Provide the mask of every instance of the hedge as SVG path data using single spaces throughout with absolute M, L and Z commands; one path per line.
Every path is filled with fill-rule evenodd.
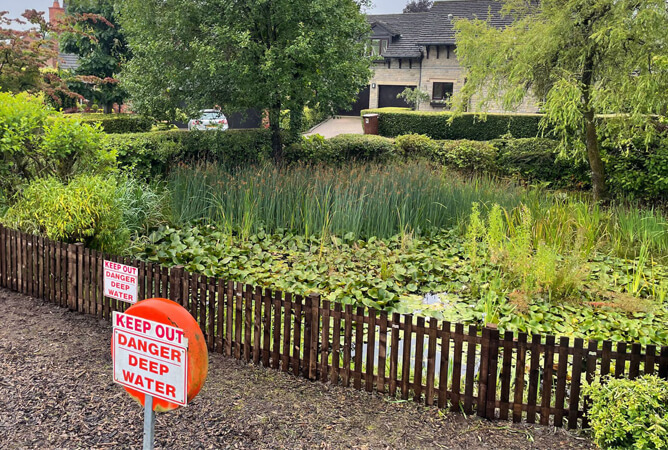
M 465 139 L 479 141 L 486 141 L 499 138 L 509 134 L 516 138 L 530 138 L 540 136 L 539 124 L 542 114 L 487 114 L 485 119 L 471 113 L 466 113 L 456 116 L 451 124 L 448 122 L 452 115 L 447 112 L 425 112 L 402 110 L 395 108 L 380 109 L 364 110 L 360 114 L 379 113 L 379 135 L 387 137 L 393 137 L 412 133 L 425 135 L 433 139 L 442 140 L 454 140 Z
M 230 166 L 236 166 L 248 163 L 255 163 L 268 158 L 271 153 L 271 140 L 270 131 L 265 129 L 241 129 L 222 131 L 186 131 L 176 130 L 155 132 L 109 135 L 106 144 L 107 148 L 116 150 L 119 166 L 132 171 L 138 176 L 144 178 L 161 176 L 167 173 L 171 167 L 181 162 L 204 161 L 218 162 Z
M 82 123 L 86 123 L 91 125 L 100 124 L 101 128 L 107 133 L 113 134 L 128 133 L 137 133 L 150 131 L 154 123 L 152 119 L 143 116 L 131 114 L 79 114 L 71 115 Z
M 305 162 L 335 164 L 349 161 L 382 162 L 388 161 L 396 155 L 396 148 L 393 139 L 372 135 L 342 134 L 328 140 L 319 135 L 304 137 L 301 141 L 288 146 L 285 151 L 285 160 L 290 163 L 301 163 Z

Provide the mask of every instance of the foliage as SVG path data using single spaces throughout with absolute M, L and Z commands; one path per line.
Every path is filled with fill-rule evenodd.
M 489 143 L 485 142 L 469 141 L 464 140 L 460 141 L 440 141 L 433 158 L 440 163 L 468 174 L 477 173 L 483 173 L 494 174 L 499 173 L 500 169 L 497 165 L 497 157 L 498 151 L 496 147 Z
M 439 151 L 439 145 L 434 141 L 425 135 L 415 134 L 408 134 L 399 136 L 395 139 L 395 143 L 398 153 L 405 158 L 418 158 L 422 157 L 427 158 L 432 158 Z
M 264 229 L 270 232 L 279 229 L 286 229 L 308 236 L 315 233 L 385 238 L 399 233 L 418 234 L 456 226 L 459 220 L 467 216 L 472 202 L 489 203 L 493 198 L 511 208 L 519 204 L 522 189 L 510 183 L 496 183 L 482 177 L 474 184 L 451 173 L 433 168 L 423 163 L 408 163 L 394 166 L 347 164 L 341 166 L 295 165 L 285 168 L 264 165 L 259 167 L 243 167 L 234 171 L 215 166 L 177 167 L 168 179 L 168 186 L 172 196 L 173 224 L 185 225 L 194 220 L 202 219 L 230 230 L 243 229 L 246 235 Z
M 77 114 L 72 116 L 82 123 L 93 125 L 99 124 L 101 129 L 106 133 L 140 133 L 150 131 L 154 123 L 152 119 L 143 116 L 131 114 Z
M 429 101 L 430 97 L 429 93 L 423 90 L 418 87 L 413 88 L 407 87 L 402 92 L 397 95 L 397 97 L 402 99 L 416 111 L 419 107 L 420 103 Z
M 0 93 L 0 172 L 1 176 L 0 187 L 7 193 L 11 193 L 18 189 L 21 185 L 38 177 L 52 175 L 64 180 L 76 174 L 102 172 L 108 171 L 115 166 L 115 152 L 102 149 L 104 134 L 96 128 L 80 123 L 52 110 L 43 104 L 42 97 L 32 96 L 26 93 L 14 95 L 7 93 Z
M 63 106 L 63 101 L 72 101 L 83 99 L 80 95 L 72 91 L 60 72 L 46 69 L 50 60 L 58 57 L 58 48 L 57 41 L 51 36 L 72 28 L 68 21 L 56 21 L 50 23 L 44 19 L 44 13 L 33 10 L 25 10 L 20 19 L 8 19 L 6 11 L 0 11 L 0 83 L 0 90 L 17 93 L 24 91 L 34 93 L 43 92 L 51 103 L 58 106 Z
M 668 97 L 668 69 L 661 63 L 668 55 L 668 48 L 665 44 L 665 30 L 668 26 L 668 11 L 663 0 L 627 1 L 605 0 L 545 0 L 538 3 L 528 3 L 523 0 L 509 0 L 504 3 L 503 13 L 514 20 L 512 24 L 499 29 L 482 20 L 456 20 L 457 59 L 467 71 L 467 82 L 455 97 L 454 104 L 459 111 L 463 111 L 475 95 L 478 108 L 484 109 L 497 104 L 508 111 L 520 105 L 530 92 L 538 100 L 545 115 L 542 122 L 543 127 L 550 127 L 561 139 L 563 154 L 582 158 L 585 149 L 591 169 L 594 195 L 599 198 L 607 197 L 606 176 L 600 152 L 600 138 L 605 136 L 620 144 L 632 137 L 651 138 L 657 131 L 653 116 L 665 114 Z M 616 114 L 616 121 L 596 121 L 596 114 Z
M 634 380 L 608 378 L 603 382 L 598 379 L 584 388 L 584 393 L 590 397 L 592 404 L 587 413 L 595 442 L 603 449 L 668 449 L 668 381 L 653 375 L 645 375 Z
M 434 2 L 430 0 L 410 0 L 403 9 L 403 13 L 408 13 L 425 12 L 430 10 Z
M 8 210 L 3 220 L 4 225 L 30 233 L 44 235 L 49 238 L 70 243 L 81 242 L 89 247 L 108 252 L 123 250 L 131 233 L 123 222 L 123 210 L 117 192 L 117 181 L 112 177 L 105 177 L 97 175 L 78 175 L 66 184 L 54 177 L 36 179 L 29 184 L 15 203 Z
M 369 26 L 357 3 L 352 0 L 284 0 L 269 2 L 263 0 L 243 1 L 206 0 L 197 4 L 184 0 L 176 0 L 160 3 L 132 0 L 121 3 L 122 27 L 126 30 L 134 57 L 127 67 L 125 82 L 133 97 L 133 105 L 137 110 L 159 118 L 174 114 L 183 104 L 194 110 L 217 104 L 230 111 L 252 108 L 269 111 L 273 156 L 279 160 L 282 155 L 282 136 L 280 132 L 280 111 L 286 109 L 297 114 L 303 111 L 304 106 L 318 107 L 330 112 L 351 104 L 360 88 L 368 83 L 370 60 L 363 55 L 363 38 L 369 33 Z
M 73 89 L 91 101 L 104 106 L 104 113 L 110 113 L 113 103 L 122 104 L 126 94 L 116 78 L 122 66 L 130 57 L 124 35 L 118 24 L 113 0 L 69 0 L 66 5 L 66 14 L 73 23 L 73 31 L 62 35 L 61 40 L 62 51 L 78 55 L 78 66 L 74 71 L 77 76 L 77 81 L 73 83 Z
M 194 131 L 188 132 L 179 130 L 108 135 L 106 147 L 117 151 L 119 166 L 129 170 L 142 179 L 162 177 L 181 162 L 189 162 L 197 160 L 214 161 L 231 167 L 258 162 L 268 158 L 271 152 L 270 131 L 263 129 L 247 129 L 242 130 L 212 131 Z
M 665 202 L 668 198 L 668 133 L 645 145 L 641 142 L 633 141 L 623 148 L 604 148 L 603 160 L 608 174 L 610 191 L 615 196 L 635 199 L 661 201 Z
M 540 134 L 539 125 L 542 116 L 537 114 L 489 114 L 484 117 L 480 117 L 475 114 L 462 114 L 454 116 L 448 112 L 430 112 L 404 111 L 393 108 L 382 108 L 374 110 L 364 110 L 361 114 L 374 113 L 379 114 L 379 132 L 381 136 L 392 137 L 412 133 L 425 135 L 433 139 L 464 139 L 485 141 L 508 135 L 517 138 L 526 138 L 535 137 Z
M 588 164 L 583 159 L 565 158 L 560 155 L 559 144 L 556 140 L 544 138 L 521 138 L 519 139 L 499 139 L 491 141 L 492 145 L 499 149 L 497 165 L 505 175 L 514 175 L 529 183 L 541 182 L 548 183 L 551 188 L 564 188 L 580 190 L 590 187 L 590 176 Z
M 425 237 L 411 237 L 405 234 L 399 234 L 387 239 L 370 238 L 365 240 L 356 239 L 351 235 L 323 234 L 306 236 L 279 229 L 272 233 L 262 230 L 246 234 L 199 224 L 178 229 L 164 227 L 138 243 L 135 252 L 140 258 L 170 266 L 182 263 L 188 271 L 299 294 L 319 293 L 327 300 L 403 313 L 409 313 L 480 326 L 494 314 L 501 330 L 557 334 L 563 336 L 664 345 L 668 342 L 668 333 L 665 328 L 668 312 L 664 306 L 659 305 L 649 312 L 628 311 L 616 306 L 594 306 L 589 300 L 600 298 L 583 290 L 571 299 L 553 302 L 546 294 L 539 294 L 521 308 L 512 293 L 498 288 L 499 271 L 481 256 L 477 267 L 472 265 L 464 243 L 455 233 L 444 231 Z M 625 261 L 606 257 L 587 263 L 587 273 L 608 272 L 619 276 L 624 274 Z M 519 280 L 509 274 L 505 277 L 513 283 Z M 636 305 L 651 300 L 635 298 Z M 589 276 L 587 284 L 598 283 Z M 621 290 L 610 281 L 610 288 Z

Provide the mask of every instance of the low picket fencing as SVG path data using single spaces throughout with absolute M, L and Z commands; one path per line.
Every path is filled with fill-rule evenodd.
M 185 272 L 182 266 L 168 268 L 130 258 L 105 255 L 78 244 L 66 244 L 0 227 L 0 286 L 83 313 L 110 320 L 112 311 L 124 311 L 130 305 L 103 296 L 103 263 L 105 259 L 138 267 L 139 298 L 163 297 L 172 299 L 187 308 L 199 323 L 211 351 L 310 379 L 384 394 L 488 418 L 573 428 L 587 426 L 588 399 L 582 394 L 582 385 L 597 376 L 636 377 L 642 374 L 656 374 L 668 380 L 668 346 L 602 342 L 564 337 L 503 333 L 492 327 L 482 328 L 399 314 L 323 301 L 316 295 L 304 297 Z

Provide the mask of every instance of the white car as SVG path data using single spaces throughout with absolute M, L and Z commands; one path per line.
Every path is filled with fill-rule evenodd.
M 198 118 L 189 120 L 188 125 L 188 130 L 226 130 L 229 128 L 227 119 L 221 111 L 213 109 L 207 109 L 205 110 L 201 110 Z

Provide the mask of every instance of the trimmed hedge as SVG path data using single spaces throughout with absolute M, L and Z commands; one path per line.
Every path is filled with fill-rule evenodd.
M 82 123 L 93 125 L 100 124 L 103 131 L 110 134 L 133 133 L 147 132 L 150 131 L 154 123 L 152 119 L 142 116 L 131 114 L 76 114 L 72 116 Z
M 202 161 L 218 162 L 230 166 L 259 162 L 269 157 L 271 153 L 271 140 L 270 131 L 265 129 L 241 129 L 222 131 L 185 131 L 177 130 L 157 132 L 109 135 L 106 144 L 107 148 L 116 150 L 119 166 L 132 171 L 138 176 L 144 178 L 162 176 L 169 172 L 170 168 L 181 162 Z
M 452 115 L 447 112 L 431 112 L 405 111 L 394 108 L 365 110 L 360 114 L 375 113 L 379 114 L 379 135 L 387 137 L 394 137 L 411 133 L 422 134 L 437 140 L 456 140 L 465 139 L 479 141 L 486 141 L 499 138 L 509 134 L 516 138 L 529 138 L 536 137 L 540 134 L 539 125 L 542 115 L 538 114 L 487 114 L 486 121 L 472 113 L 465 113 L 455 117 L 451 125 L 448 122 Z
M 395 156 L 395 145 L 393 140 L 379 136 L 368 135 L 342 134 L 328 140 L 319 135 L 306 136 L 299 142 L 294 143 L 285 149 L 285 161 L 292 163 L 306 162 L 335 164 L 349 161 L 368 161 L 383 162 L 388 161 Z

